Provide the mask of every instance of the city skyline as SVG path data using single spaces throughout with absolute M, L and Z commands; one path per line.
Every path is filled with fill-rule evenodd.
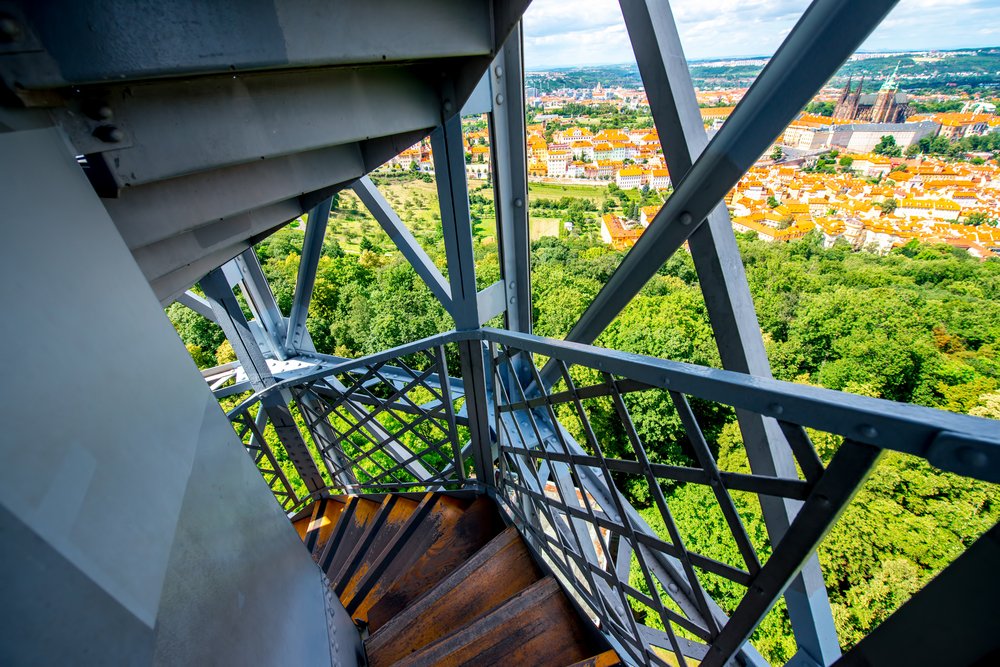
M 529 70 L 591 65 L 631 64 L 634 60 L 618 3 L 613 0 L 534 0 L 525 14 L 525 66 Z M 774 52 L 808 5 L 808 0 L 681 0 L 671 3 L 686 57 L 690 60 L 766 57 Z M 897 6 L 858 51 L 909 51 L 990 47 L 1000 45 L 1000 3 L 996 0 L 910 0 Z

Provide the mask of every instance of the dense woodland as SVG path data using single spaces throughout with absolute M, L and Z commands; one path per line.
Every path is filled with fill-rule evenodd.
M 846 244 L 824 249 L 816 233 L 796 242 L 774 246 L 743 235 L 738 238 L 770 360 L 777 378 L 1000 419 L 1000 258 L 982 262 L 949 247 L 906 246 L 885 257 L 851 250 Z M 819 551 L 837 624 L 844 646 L 853 645 L 1000 518 L 1000 490 L 939 471 L 912 457 L 887 453 Z M 307 327 L 318 350 L 345 356 L 369 354 L 451 328 L 453 322 L 387 238 L 346 195 L 339 200 L 321 261 Z M 624 257 L 600 243 L 595 231 L 596 211 L 635 204 L 612 193 L 593 198 L 549 195 L 532 198 L 532 213 L 577 221 L 572 231 L 534 241 L 532 249 L 532 283 L 536 334 L 562 338 Z M 597 341 L 597 345 L 714 367 L 721 364 L 691 258 L 683 250 L 673 257 Z M 687 543 L 706 555 L 736 565 L 742 562 L 709 487 L 666 484 L 662 486 Z M 665 393 L 646 391 L 626 397 L 636 428 L 654 461 L 685 465 L 693 463 L 678 417 Z M 290 311 L 303 231 L 288 227 L 256 248 L 282 310 Z M 694 401 L 694 406 L 723 470 L 749 472 L 734 413 L 728 407 Z M 233 358 L 217 327 L 175 303 L 167 311 L 199 366 L 207 366 Z M 491 193 L 473 193 L 477 262 L 481 287 L 500 277 L 491 229 Z M 606 455 L 632 458 L 629 442 L 610 402 L 595 399 L 586 405 Z M 753 642 L 769 660 L 782 662 L 795 650 L 782 602 L 757 632 Z M 623 491 L 658 531 L 666 531 L 644 481 L 618 479 Z M 766 555 L 766 533 L 755 497 L 735 492 L 735 500 L 752 539 Z M 446 270 L 438 222 L 404 214 L 433 259 Z M 707 573 L 704 583 L 726 611 L 731 612 L 745 589 Z M 811 433 L 823 459 L 828 461 L 840 443 L 835 436 Z M 393 194 L 397 208 L 428 206 L 415 195 Z M 340 235 L 338 221 L 357 224 L 350 238 Z M 571 432 L 580 428 L 568 411 L 560 415 Z M 639 606 L 635 613 L 653 626 L 659 621 Z M 591 370 L 573 369 L 577 380 L 585 382 Z M 632 585 L 646 587 L 635 567 Z

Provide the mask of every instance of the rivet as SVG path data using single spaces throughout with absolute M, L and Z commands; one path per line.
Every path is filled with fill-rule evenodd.
M 496 104 L 498 105 L 502 105 L 504 101 L 504 98 L 502 94 L 497 94 L 495 98 Z
M 665 386 L 669 386 L 671 382 L 671 381 L 670 377 L 666 376 L 662 379 L 662 384 Z
M 689 225 L 693 222 L 693 218 L 689 212 L 682 212 L 678 219 L 681 224 L 685 226 Z
M 111 125 L 101 125 L 93 131 L 93 136 L 107 143 L 119 143 L 125 139 L 125 134 L 121 129 Z
M 520 198 L 516 198 L 513 203 L 514 203 L 514 206 L 519 208 L 523 206 L 523 200 Z
M 516 303 L 516 297 L 511 297 L 509 301 L 509 303 L 513 304 Z
M 831 505 L 830 499 L 823 495 L 818 495 L 816 498 L 817 503 L 822 507 L 826 508 Z
M 956 454 L 957 459 L 965 465 L 978 469 L 984 469 L 988 464 L 989 458 L 982 450 L 968 446 L 959 449 Z
M 781 415 L 784 410 L 781 404 L 774 403 L 769 406 L 771 413 L 775 415 Z
M 678 586 L 674 583 L 672 582 L 668 584 L 668 590 L 671 592 L 676 593 L 678 590 Z
M 451 112 L 453 108 L 453 103 L 449 100 L 445 100 L 443 104 L 443 109 L 446 113 Z
M 873 439 L 878 436 L 878 432 L 876 428 L 868 424 L 864 424 L 858 427 L 858 431 L 862 436 L 866 438 Z
M 503 75 L 503 70 L 502 66 L 498 65 L 494 67 L 494 70 L 495 76 L 499 78 Z
M 87 117 L 97 121 L 110 121 L 113 117 L 113 110 L 106 104 L 94 102 L 84 104 L 82 110 Z
M 21 35 L 21 29 L 18 23 L 12 17 L 4 15 L 5 16 L 0 16 L 0 41 L 5 42 L 12 42 L 17 40 Z

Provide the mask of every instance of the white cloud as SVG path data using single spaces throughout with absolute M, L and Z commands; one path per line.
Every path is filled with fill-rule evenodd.
M 527 68 L 632 62 L 633 57 L 618 3 L 613 0 L 534 0 L 525 15 L 525 55 Z M 808 5 L 808 0 L 675 0 L 671 5 L 687 58 L 694 59 L 772 54 Z M 998 45 L 1000 39 L 1000 0 L 902 0 L 861 48 L 867 50 L 940 49 Z

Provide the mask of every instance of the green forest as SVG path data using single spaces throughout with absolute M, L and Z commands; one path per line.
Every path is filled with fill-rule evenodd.
M 1000 258 L 981 262 L 951 247 L 910 244 L 884 257 L 852 250 L 844 243 L 824 250 L 821 237 L 816 232 L 791 244 L 769 244 L 747 235 L 737 235 L 768 352 L 776 378 L 1000 419 Z M 845 648 L 853 645 L 1000 518 L 1000 490 L 942 472 L 911 456 L 887 453 L 819 550 L 838 630 Z M 310 334 L 319 351 L 345 356 L 366 355 L 452 328 L 449 316 L 352 195 L 339 196 L 325 243 L 308 320 Z M 533 241 L 531 260 L 535 334 L 563 338 L 625 255 L 603 245 L 596 233 L 596 211 L 630 204 L 601 188 L 536 191 L 532 183 L 532 215 L 577 222 L 571 232 L 557 224 L 558 234 Z M 719 367 L 720 361 L 691 257 L 683 250 L 670 259 L 595 344 L 657 357 Z M 664 483 L 663 489 L 687 544 L 707 556 L 736 566 L 741 562 L 722 515 L 708 486 Z M 692 465 L 680 421 L 664 391 L 628 394 L 628 408 L 653 462 Z M 258 255 L 284 314 L 290 310 L 303 237 L 302 219 L 256 246 Z M 383 190 L 434 260 L 446 270 L 433 189 L 383 182 Z M 732 409 L 696 401 L 692 404 L 724 471 L 750 472 Z M 218 327 L 176 303 L 166 310 L 196 362 L 204 367 L 232 359 Z M 490 192 L 484 186 L 471 188 L 480 287 L 499 279 Z M 754 635 L 753 644 L 772 662 L 788 660 L 795 648 L 782 602 Z M 586 405 L 606 455 L 631 458 L 628 440 L 610 402 L 595 400 Z M 766 533 L 755 497 L 734 491 L 734 498 L 749 534 L 763 556 L 767 554 Z M 666 532 L 645 484 L 622 479 L 619 486 L 655 529 Z M 745 588 L 706 573 L 704 584 L 726 612 L 732 612 Z M 822 459 L 828 461 L 840 443 L 837 437 L 811 432 Z M 634 612 L 652 626 L 659 621 L 638 605 Z M 579 428 L 567 412 L 559 415 L 571 432 Z M 574 379 L 585 383 L 591 370 L 575 368 Z M 646 587 L 634 567 L 633 586 Z

